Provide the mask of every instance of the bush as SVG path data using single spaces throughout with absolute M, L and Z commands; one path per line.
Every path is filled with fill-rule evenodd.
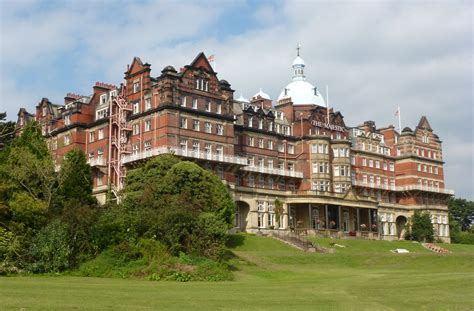
M 33 261 L 29 268 L 30 271 L 35 272 L 60 272 L 69 268 L 69 257 L 71 254 L 71 250 L 69 246 L 68 233 L 68 226 L 56 220 L 50 223 L 35 236 L 30 247 L 29 252 Z
M 416 211 L 411 219 L 411 236 L 416 240 L 420 242 L 433 242 L 434 238 L 434 231 L 433 226 L 431 222 L 431 218 L 429 213 L 421 213 L 418 211 Z

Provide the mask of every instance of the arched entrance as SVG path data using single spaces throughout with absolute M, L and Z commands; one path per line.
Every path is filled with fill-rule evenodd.
M 396 219 L 396 223 L 397 235 L 398 239 L 403 238 L 404 238 L 405 232 L 405 227 L 407 223 L 407 218 L 404 216 L 398 216 Z
M 248 219 L 250 208 L 248 204 L 246 202 L 242 201 L 237 201 L 236 204 L 236 210 L 234 222 L 234 226 L 242 231 L 245 231 L 248 225 Z

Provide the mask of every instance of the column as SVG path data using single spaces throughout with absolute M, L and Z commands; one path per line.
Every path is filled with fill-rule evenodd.
M 329 227 L 328 209 L 328 205 L 326 203 L 325 206 L 325 229 L 328 229 Z
M 308 228 L 312 229 L 312 216 L 311 209 L 311 205 L 312 204 L 308 203 L 308 208 L 309 216 L 308 220 L 309 218 L 309 223 Z
M 338 230 L 341 231 L 342 231 L 342 227 L 341 223 L 342 224 L 341 220 L 342 220 L 341 210 L 341 206 L 339 204 L 338 209 Z
M 359 208 L 357 208 L 357 224 L 356 224 L 357 226 L 356 231 L 360 231 L 360 215 Z
M 368 211 L 368 222 L 369 230 L 367 231 L 372 232 L 372 218 L 371 220 L 372 213 L 371 209 L 367 209 Z

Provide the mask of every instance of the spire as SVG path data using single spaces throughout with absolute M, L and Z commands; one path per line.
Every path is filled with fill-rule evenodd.
M 305 78 L 304 71 L 305 64 L 304 60 L 300 57 L 300 52 L 301 46 L 298 42 L 296 49 L 297 49 L 297 56 L 293 62 L 292 66 L 293 68 L 293 81 L 303 80 L 304 82 Z

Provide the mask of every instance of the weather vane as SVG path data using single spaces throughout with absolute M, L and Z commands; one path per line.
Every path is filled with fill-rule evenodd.
M 300 56 L 300 50 L 301 46 L 298 42 L 297 44 L 297 56 Z

